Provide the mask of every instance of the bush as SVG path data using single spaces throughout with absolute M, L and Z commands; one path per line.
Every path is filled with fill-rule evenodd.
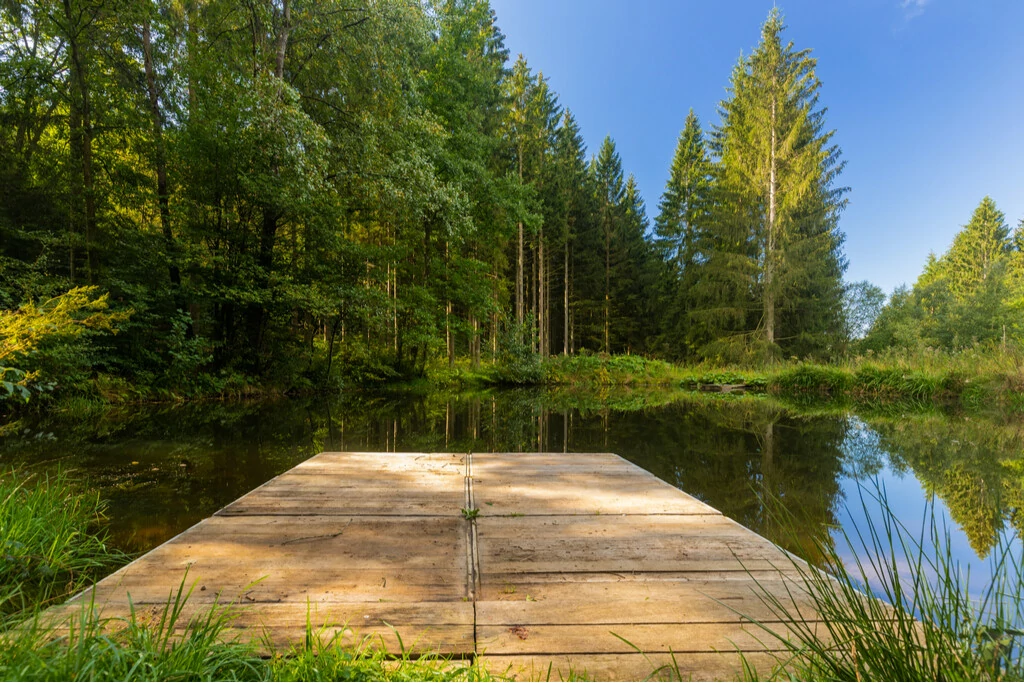
M 848 372 L 840 367 L 803 363 L 794 367 L 783 370 L 776 377 L 775 382 L 783 393 L 811 393 L 815 392 L 834 396 L 838 396 L 844 393 L 850 388 L 851 378 Z
M 543 379 L 543 372 L 539 355 L 533 352 L 532 347 L 526 340 L 533 338 L 532 324 L 506 323 L 499 337 L 499 358 L 493 374 L 496 383 L 510 385 L 533 385 L 541 383 Z
M 14 311 L 0 310 L 0 378 L 3 382 L 0 400 L 14 396 L 27 401 L 32 393 L 52 390 L 58 381 L 64 386 L 81 386 L 92 374 L 93 347 L 90 338 L 107 333 L 116 333 L 119 325 L 128 319 L 132 311 L 108 312 L 108 294 L 97 296 L 97 287 L 79 287 L 39 304 L 30 301 Z

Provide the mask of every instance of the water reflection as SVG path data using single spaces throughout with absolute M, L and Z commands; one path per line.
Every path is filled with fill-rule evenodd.
M 1024 427 L 1016 423 L 932 415 L 851 415 L 839 410 L 811 413 L 759 398 L 715 398 L 669 390 L 619 391 L 598 394 L 567 391 L 519 391 L 407 394 L 352 394 L 333 399 L 284 400 L 267 403 L 207 403 L 174 408 L 120 410 L 100 419 L 71 423 L 54 420 L 18 427 L 19 434 L 0 441 L 2 463 L 46 467 L 58 464 L 78 470 L 107 497 L 116 542 L 127 549 L 144 550 L 170 537 L 272 477 L 322 450 L 407 451 L 492 451 L 615 452 L 713 506 L 748 527 L 814 562 L 820 560 L 802 539 L 857 520 L 845 511 L 853 482 L 872 476 L 890 477 L 893 487 L 908 481 L 899 498 L 921 502 L 932 492 L 946 504 L 970 555 L 985 556 L 1004 525 L 1022 531 L 1021 502 L 1024 497 Z M 766 492 L 782 501 L 800 525 L 796 534 L 782 530 L 760 501 Z

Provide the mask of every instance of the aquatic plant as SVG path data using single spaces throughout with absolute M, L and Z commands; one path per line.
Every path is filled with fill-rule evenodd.
M 1024 632 L 1024 582 L 1018 547 L 1004 539 L 992 556 L 991 582 L 978 595 L 969 594 L 969 570 L 954 559 L 948 527 L 940 520 L 933 504 L 928 506 L 921 532 L 916 534 L 894 516 L 883 488 L 877 486 L 877 493 L 860 489 L 860 501 L 868 520 L 866 527 L 840 532 L 837 544 L 827 537 L 813 540 L 821 555 L 826 558 L 827 572 L 815 569 L 794 558 L 793 567 L 813 606 L 813 616 L 793 598 L 799 591 L 782 597 L 758 585 L 758 595 L 785 628 L 752 619 L 770 639 L 781 642 L 784 650 L 775 653 L 777 664 L 773 678 L 813 680 L 1021 680 L 1024 675 L 1024 651 L 1020 645 Z M 785 517 L 787 512 L 775 505 L 777 515 Z M 840 547 L 850 549 L 845 561 Z

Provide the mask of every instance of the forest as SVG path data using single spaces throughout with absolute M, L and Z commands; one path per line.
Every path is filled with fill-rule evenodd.
M 530 382 L 544 357 L 623 353 L 681 363 L 756 365 L 791 359 L 827 362 L 860 354 L 1014 344 L 1024 337 L 1024 229 L 1010 230 L 992 199 L 984 198 L 947 253 L 930 259 L 917 283 L 887 296 L 870 282 L 844 282 L 842 154 L 828 125 L 813 52 L 787 41 L 782 13 L 773 9 L 761 28 L 759 43 L 734 65 L 716 121 L 704 126 L 693 113 L 679 115 L 682 130 L 653 219 L 611 136 L 589 151 L 570 108 L 521 54 L 513 60 L 488 0 L 370 0 L 366 2 L 67 0 L 25 0 L 0 6 L 0 399 L 27 400 L 36 395 L 70 390 L 110 396 L 167 392 L 198 395 L 276 388 L 288 392 L 422 377 L 437 367 L 493 368 L 492 381 Z

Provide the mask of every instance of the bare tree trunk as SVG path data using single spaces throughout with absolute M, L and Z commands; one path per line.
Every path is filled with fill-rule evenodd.
M 291 29 L 290 0 L 283 0 L 282 15 L 282 22 L 280 30 L 277 37 L 277 44 L 275 68 L 275 76 L 279 79 L 283 79 L 286 54 L 289 36 Z
M 537 315 L 538 308 L 537 304 L 538 302 L 537 295 L 539 274 L 538 269 L 537 250 L 535 245 L 532 251 L 530 294 L 530 318 L 534 326 L 539 327 Z M 532 352 L 537 354 L 538 350 L 538 344 L 537 331 L 535 330 L 531 337 L 530 343 Z
M 479 322 L 475 313 L 470 316 L 472 332 L 471 351 L 471 361 L 473 370 L 479 369 L 480 363 L 481 342 L 479 330 Z
M 569 278 L 569 289 L 567 301 L 570 302 L 570 306 L 568 314 L 569 322 L 568 321 L 569 339 L 569 354 L 575 354 L 575 309 L 571 305 L 573 298 L 573 290 L 574 278 Z M 570 268 L 574 273 L 574 263 L 570 261 Z
M 570 276 L 569 269 L 569 240 L 566 239 L 564 251 L 563 297 L 563 355 L 569 356 L 569 318 L 570 314 L 569 307 L 569 280 Z
M 450 300 L 446 302 L 445 323 L 447 356 L 449 368 L 453 368 L 454 366 L 455 355 L 454 348 L 454 338 L 450 322 L 452 311 L 452 304 Z
M 604 353 L 610 353 L 610 242 L 611 232 L 610 225 L 606 225 L 605 230 L 605 286 L 604 309 Z
M 543 225 L 539 230 L 537 260 L 538 286 L 537 316 L 538 322 L 539 348 L 539 352 L 542 357 L 546 357 L 546 314 L 544 302 L 545 298 L 545 280 L 544 243 Z
M 770 152 L 768 221 L 766 243 L 764 285 L 764 320 L 768 360 L 772 357 L 772 346 L 775 341 L 775 313 L 774 270 L 776 255 L 776 198 L 777 190 L 776 167 L 776 104 L 773 99 L 771 115 L 771 147 Z
M 544 336 L 542 353 L 544 357 L 550 356 L 551 338 L 550 281 L 550 257 L 548 256 L 542 259 L 543 271 L 543 281 L 544 293 L 543 298 L 544 320 Z
M 159 97 L 156 81 L 153 57 L 150 24 L 148 16 L 143 22 L 142 29 L 144 65 L 155 146 L 155 162 L 157 178 L 158 204 L 162 231 L 169 261 L 169 274 L 172 285 L 178 286 L 181 284 L 180 271 L 176 262 L 176 251 L 172 232 L 169 205 L 169 193 L 166 163 L 166 150 L 163 138 L 163 126 L 159 106 Z
M 518 241 L 517 264 L 516 287 L 516 315 L 517 323 L 522 324 L 524 320 L 525 309 L 524 302 L 524 227 L 522 221 L 518 222 Z M 521 141 L 518 148 L 518 172 L 520 184 L 522 184 L 523 178 L 523 150 Z

